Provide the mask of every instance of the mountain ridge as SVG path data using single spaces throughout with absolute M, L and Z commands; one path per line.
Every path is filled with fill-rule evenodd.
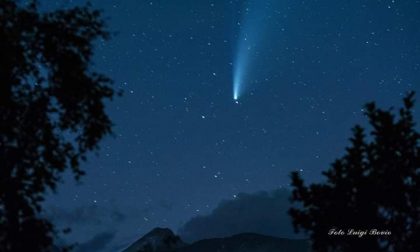
M 182 241 L 180 237 L 176 235 L 168 228 L 156 228 L 151 231 L 136 241 L 124 250 L 121 252 L 216 252 L 277 252 L 281 251 L 294 252 L 309 252 L 310 245 L 308 240 L 300 239 L 292 239 L 282 238 L 252 233 L 242 233 L 220 238 L 212 238 L 204 239 L 188 244 Z

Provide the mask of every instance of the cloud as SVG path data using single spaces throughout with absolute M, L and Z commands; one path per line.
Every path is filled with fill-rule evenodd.
M 165 200 L 161 200 L 158 205 L 161 208 L 166 211 L 168 211 L 168 212 L 173 210 L 174 208 L 174 204 L 170 202 Z
M 90 251 L 86 248 L 96 247 L 100 247 L 99 245 L 106 241 L 106 239 L 100 239 L 108 235 L 114 234 L 109 244 L 105 244 L 106 248 L 97 250 L 103 252 L 110 252 L 121 251 L 121 248 L 126 247 L 134 240 L 133 236 L 137 239 L 136 235 L 139 231 L 139 227 L 145 228 L 148 223 L 144 223 L 144 216 L 152 216 L 156 209 L 164 209 L 168 211 L 172 210 L 172 203 L 166 201 L 156 202 L 156 205 L 149 206 L 142 208 L 122 206 L 114 204 L 110 204 L 106 206 L 98 204 L 85 205 L 81 205 L 70 208 L 66 208 L 62 206 L 46 206 L 45 217 L 52 221 L 58 230 L 70 228 L 71 232 L 61 236 L 63 244 L 79 244 L 73 252 L 79 252 Z
M 92 252 L 103 251 L 107 246 L 113 239 L 115 235 L 115 233 L 111 232 L 103 232 L 96 235 L 91 239 L 87 241 L 76 246 L 74 252 Z
M 191 219 L 180 228 L 179 235 L 186 241 L 194 241 L 202 239 L 218 237 L 223 237 L 239 233 L 250 232 L 286 238 L 300 238 L 295 234 L 291 223 L 291 219 L 287 212 L 290 206 L 289 198 L 290 192 L 286 190 L 276 190 L 271 192 L 261 192 L 253 194 L 239 194 L 236 199 L 223 201 L 214 209 L 210 215 L 195 217 Z
M 50 207 L 48 210 L 48 218 L 57 223 L 62 223 L 66 225 L 71 225 L 80 224 L 84 225 L 87 224 L 100 225 L 107 221 L 114 222 L 121 222 L 125 220 L 127 216 L 116 209 L 103 208 L 96 205 L 91 205 L 89 206 L 82 206 L 75 208 L 71 209 L 67 209 L 56 207 Z

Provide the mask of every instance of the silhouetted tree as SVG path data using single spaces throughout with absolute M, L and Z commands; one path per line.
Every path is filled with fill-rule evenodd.
M 399 251 L 403 252 L 420 251 L 420 154 L 419 135 L 415 128 L 412 112 L 414 93 L 410 93 L 404 100 L 404 107 L 400 109 L 398 119 L 391 110 L 381 110 L 372 103 L 366 105 L 366 114 L 373 129 L 369 137 L 365 137 L 364 130 L 359 125 L 354 128 L 350 146 L 343 157 L 335 161 L 330 169 L 323 173 L 326 178 L 326 182 L 311 185 L 307 187 L 298 173 L 292 173 L 292 184 L 294 188 L 292 195 L 292 201 L 300 203 L 301 207 L 291 208 L 290 211 L 296 230 L 302 229 L 310 234 L 314 251 Z M 349 229 L 360 230 L 367 230 L 368 234 L 361 238 L 345 235 L 329 234 L 333 229 L 347 233 Z M 372 229 L 391 231 L 390 235 L 379 235 L 369 234 Z
M 0 0 L 0 248 L 1 252 L 47 251 L 51 250 L 56 233 L 51 223 L 41 216 L 43 196 L 47 190 L 55 190 L 63 171 L 70 168 L 77 179 L 84 174 L 80 167 L 80 162 L 86 159 L 86 154 L 97 148 L 98 141 L 111 131 L 111 123 L 104 111 L 104 100 L 112 97 L 114 92 L 108 78 L 90 70 L 93 45 L 94 40 L 108 38 L 101 15 L 89 5 L 50 12 L 40 11 L 37 1 Z

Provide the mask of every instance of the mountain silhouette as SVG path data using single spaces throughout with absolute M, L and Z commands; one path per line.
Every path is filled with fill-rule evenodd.
M 135 242 L 122 252 L 162 252 L 173 251 L 178 248 L 186 246 L 186 244 L 168 228 L 155 228 Z
M 310 252 L 310 245 L 308 240 L 301 240 L 287 239 L 251 233 L 244 233 L 222 238 L 205 239 L 197 241 L 191 244 L 187 244 L 182 241 L 180 237 L 175 235 L 170 229 L 164 228 L 156 228 L 135 242 L 122 252 L 277 252 L 281 251 L 294 252 Z

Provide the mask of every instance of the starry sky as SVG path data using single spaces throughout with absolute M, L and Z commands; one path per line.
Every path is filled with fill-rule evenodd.
M 91 5 L 102 10 L 113 38 L 108 41 L 97 41 L 94 69 L 104 73 L 114 80 L 116 89 L 124 90 L 124 95 L 107 104 L 107 110 L 114 123 L 114 135 L 102 140 L 98 154 L 92 155 L 84 165 L 87 175 L 77 184 L 67 173 L 57 193 L 49 196 L 46 207 L 59 225 L 74 228 L 67 240 L 85 242 L 97 238 L 113 238 L 114 248 L 136 239 L 154 227 L 163 226 L 177 230 L 192 217 L 209 214 L 222 200 L 234 199 L 239 194 L 288 188 L 290 171 L 299 171 L 309 183 L 321 180 L 321 171 L 342 154 L 351 134 L 350 128 L 357 123 L 364 125 L 363 104 L 373 100 L 383 107 L 400 106 L 402 97 L 409 90 L 420 92 L 420 1 L 416 0 L 280 0 L 261 1 L 249 0 L 180 0 L 174 1 L 156 0 L 94 0 Z M 47 9 L 63 8 L 86 3 L 82 0 L 41 1 Z M 238 71 L 242 71 L 240 96 L 237 102 L 233 99 L 233 82 Z

